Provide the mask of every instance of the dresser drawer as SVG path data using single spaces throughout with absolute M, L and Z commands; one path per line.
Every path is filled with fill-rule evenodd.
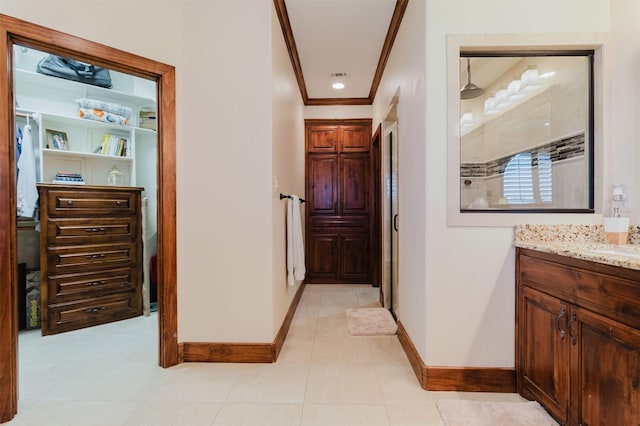
M 100 295 L 134 291 L 137 291 L 138 275 L 138 270 L 134 268 L 118 268 L 95 272 L 88 272 L 48 277 L 48 299 L 50 304 L 93 297 Z
M 91 215 L 101 215 L 112 216 L 133 215 L 141 209 L 138 203 L 139 198 L 136 192 L 119 191 L 73 190 L 58 190 L 52 189 L 48 191 L 46 199 L 48 215 L 51 217 L 56 216 L 77 217 Z
M 99 218 L 91 219 L 51 218 L 46 222 L 48 240 L 48 244 L 53 246 L 66 245 L 91 244 L 109 242 L 134 242 L 139 235 L 138 222 L 132 218 L 128 217 L 121 218 Z
M 55 304 L 48 306 L 46 322 L 48 326 L 47 334 L 51 334 L 110 322 L 137 316 L 141 314 L 141 301 L 134 292 L 105 296 L 97 298 L 81 300 L 74 302 Z
M 100 244 L 77 246 L 50 246 L 48 249 L 47 264 L 49 277 L 76 272 L 91 270 L 101 270 L 110 268 L 130 266 L 138 262 L 138 245 L 134 243 L 115 243 L 113 244 Z

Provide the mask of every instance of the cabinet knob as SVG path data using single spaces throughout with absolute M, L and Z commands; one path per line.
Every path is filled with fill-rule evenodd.
M 117 206 L 121 206 L 122 205 L 122 201 L 118 200 L 117 199 L 116 204 Z
M 73 200 L 67 200 L 67 205 L 73 205 Z

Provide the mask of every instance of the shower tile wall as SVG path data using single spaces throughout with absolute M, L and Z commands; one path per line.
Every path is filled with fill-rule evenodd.
M 585 142 L 585 134 L 583 132 L 577 135 L 560 139 L 544 145 L 520 152 L 531 152 L 532 156 L 533 182 L 537 182 L 537 153 L 545 152 L 550 154 L 552 165 L 553 187 L 554 199 L 570 200 L 570 205 L 580 206 L 584 204 L 586 195 L 582 190 L 583 182 L 569 178 L 579 175 L 584 168 Z M 507 164 L 519 152 L 483 163 L 462 163 L 460 168 L 461 182 L 461 206 L 467 206 L 479 197 L 483 197 L 492 205 L 496 204 L 502 196 L 502 178 Z M 547 207 L 554 207 L 553 204 Z

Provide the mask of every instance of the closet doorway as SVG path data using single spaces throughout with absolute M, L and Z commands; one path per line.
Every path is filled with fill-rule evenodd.
M 393 100 L 383 123 L 384 134 L 383 153 L 383 166 L 385 186 L 384 191 L 384 233 L 383 241 L 384 251 L 384 275 L 381 299 L 385 307 L 389 308 L 392 314 L 397 318 L 399 307 L 399 235 L 400 231 L 399 198 L 399 155 L 398 132 L 397 94 Z
M 1 127 L 0 158 L 4 158 L 5 166 L 0 168 L 0 198 L 5 208 L 0 209 L 0 412 L 0 423 L 10 420 L 17 412 L 17 395 L 18 372 L 17 368 L 18 306 L 17 276 L 18 252 L 17 241 L 18 225 L 16 215 L 17 206 L 15 136 L 16 97 L 14 87 L 14 46 L 22 46 L 68 57 L 155 82 L 157 103 L 157 150 L 154 161 L 157 165 L 157 259 L 159 351 L 159 364 L 162 368 L 178 364 L 176 278 L 176 233 L 175 212 L 176 208 L 175 159 L 175 69 L 170 66 L 4 15 L 0 15 L 0 34 L 3 41 L 0 45 L 0 55 L 5 58 L 6 67 L 0 69 L 0 93 L 7 93 L 6 99 L 0 102 L 0 119 L 5 125 Z

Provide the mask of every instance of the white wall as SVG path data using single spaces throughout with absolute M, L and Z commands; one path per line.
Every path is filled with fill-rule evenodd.
M 339 119 L 362 118 L 371 118 L 372 114 L 372 106 L 306 106 L 304 111 L 305 119 Z
M 608 201 L 611 197 L 611 183 L 618 182 L 624 184 L 628 197 L 621 215 L 631 217 L 631 224 L 640 225 L 640 82 L 638 71 L 640 67 L 640 33 L 637 26 L 640 21 L 640 1 L 623 1 L 611 0 L 611 10 L 612 44 L 610 59 L 612 74 L 611 83 L 611 103 L 609 107 L 610 120 L 609 149 L 605 154 L 606 201 L 605 214 L 610 215 L 612 204 Z
M 287 286 L 286 263 L 286 212 L 287 200 L 279 200 L 279 193 L 294 194 L 304 198 L 305 188 L 305 155 L 304 106 L 290 60 L 280 25 L 274 8 L 272 8 L 271 28 L 272 34 L 272 79 L 271 83 L 272 107 L 272 179 L 277 178 L 279 189 L 272 180 L 273 284 L 273 326 L 275 331 L 279 328 L 290 305 L 291 300 L 299 287 L 299 282 L 294 286 Z M 304 222 L 304 204 L 302 204 L 301 217 Z
M 427 237 L 425 227 L 428 218 L 426 190 L 427 174 L 426 166 L 425 121 L 426 114 L 425 69 L 425 1 L 409 1 L 407 8 L 373 104 L 373 128 L 386 118 L 394 96 L 398 95 L 397 113 L 398 117 L 398 129 L 396 134 L 398 142 L 399 162 L 398 194 L 399 204 L 399 310 L 399 319 L 423 357 L 426 344 L 425 337 L 425 311 L 426 271 L 425 266 Z
M 272 117 L 272 93 L 277 105 L 284 105 L 302 121 L 302 111 L 292 94 L 284 94 L 272 83 L 281 73 L 282 62 L 275 54 L 281 55 L 281 45 L 275 48 L 272 58 L 272 3 L 264 0 L 198 2 L 186 1 L 115 1 L 105 8 L 103 2 L 85 1 L 26 1 L 2 0 L 0 12 L 170 64 L 176 67 L 177 89 L 177 200 L 178 273 L 178 341 L 219 342 L 271 342 L 277 331 L 274 319 L 282 317 L 282 311 L 291 296 L 285 290 L 274 296 L 274 259 L 283 257 L 280 244 L 274 244 L 274 195 L 272 191 L 272 155 L 281 156 L 286 149 L 272 148 L 272 136 L 285 134 L 289 145 L 300 128 L 289 130 L 277 111 Z M 293 185 L 303 164 L 296 161 L 296 170 L 284 179 L 297 191 Z
M 262 1 L 183 2 L 184 42 L 177 70 L 181 83 L 176 97 L 181 100 L 178 110 L 182 136 L 178 140 L 179 161 L 178 178 L 179 303 L 179 341 L 201 341 L 270 342 L 274 336 L 272 324 L 272 273 L 271 112 L 271 17 L 270 4 Z
M 426 201 L 426 293 L 423 305 L 426 311 L 425 325 L 413 327 L 424 335 L 416 338 L 422 345 L 417 347 L 427 365 L 509 367 L 514 366 L 514 251 L 511 245 L 513 231 L 511 227 L 446 227 L 447 186 L 443 183 L 447 178 L 447 87 L 446 37 L 450 34 L 460 34 L 594 32 L 609 31 L 609 3 L 605 1 L 519 1 L 428 1 L 426 10 L 427 50 L 426 87 L 427 94 L 426 137 Z M 568 215 L 562 220 L 569 221 L 578 220 L 577 216 Z M 540 216 L 531 215 L 531 221 L 540 220 Z

